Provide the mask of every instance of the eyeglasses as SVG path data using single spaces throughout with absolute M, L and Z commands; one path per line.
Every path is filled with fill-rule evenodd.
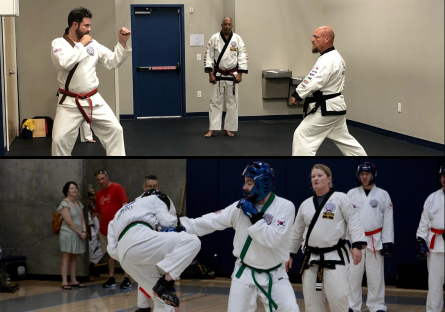
M 96 176 L 100 174 L 104 174 L 108 175 L 106 171 L 102 170 L 100 170 L 96 172 L 95 175 Z

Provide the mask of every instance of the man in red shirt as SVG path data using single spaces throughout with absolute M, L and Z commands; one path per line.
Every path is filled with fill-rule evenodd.
M 102 245 L 102 250 L 107 250 L 108 240 L 107 242 L 108 226 L 109 222 L 113 219 L 117 211 L 124 205 L 128 204 L 128 199 L 124 188 L 119 184 L 114 182 L 110 182 L 107 172 L 104 170 L 100 170 L 95 173 L 96 179 L 101 188 L 96 195 L 96 212 L 99 212 L 100 220 L 99 234 Z M 114 277 L 115 267 L 117 261 L 109 257 L 108 261 L 110 278 L 103 285 L 104 288 L 116 287 L 116 283 Z M 131 288 L 131 283 L 126 272 L 124 272 L 125 276 L 124 280 L 119 287 L 122 289 Z

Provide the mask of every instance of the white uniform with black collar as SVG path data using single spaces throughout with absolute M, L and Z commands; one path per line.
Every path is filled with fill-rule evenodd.
M 224 209 L 215 213 L 210 213 L 195 219 L 184 217 L 180 219 L 183 226 L 185 226 L 188 232 L 201 236 L 231 227 L 235 228 L 234 246 L 233 255 L 237 258 L 232 276 L 232 280 L 228 308 L 229 312 L 255 312 L 257 296 L 263 303 L 266 311 L 269 311 L 268 300 L 255 284 L 252 275 L 251 269 L 246 267 L 239 279 L 236 275 L 242 264 L 240 258 L 244 246 L 249 235 L 252 239 L 244 259 L 245 264 L 258 269 L 269 269 L 281 264 L 281 266 L 270 273 L 273 281 L 272 292 L 272 298 L 278 306 L 277 312 L 298 312 L 299 310 L 293 290 L 283 264 L 289 259 L 289 249 L 288 244 L 291 227 L 295 214 L 295 207 L 291 202 L 283 198 L 276 196 L 264 215 L 263 219 L 252 225 L 250 220 L 237 205 L 238 201 Z M 268 275 L 264 273 L 260 274 L 255 274 L 257 282 L 267 290 L 269 279 Z M 255 207 L 260 211 L 263 205 Z
M 374 185 L 367 196 L 362 186 L 350 190 L 347 194 L 357 207 L 359 218 L 365 232 L 372 232 L 382 228 L 381 232 L 366 236 L 367 248 L 362 250 L 362 261 L 358 266 L 350 265 L 350 275 L 349 280 L 350 284 L 349 293 L 349 308 L 356 312 L 360 312 L 362 305 L 362 281 L 365 268 L 367 275 L 368 294 L 366 303 L 370 312 L 375 312 L 380 310 L 387 311 L 384 300 L 385 294 L 384 271 L 384 258 L 380 253 L 383 247 L 382 243 L 394 243 L 393 205 L 388 192 Z
M 219 67 L 222 70 L 231 70 L 238 66 L 238 70 L 231 75 L 223 75 L 220 73 L 216 73 L 217 82 L 213 87 L 210 101 L 209 120 L 209 130 L 221 130 L 221 124 L 224 95 L 226 98 L 226 106 L 227 110 L 225 120 L 224 129 L 231 131 L 238 131 L 238 84 L 234 84 L 234 77 L 239 73 L 248 73 L 248 57 L 246 47 L 242 39 L 238 34 L 232 33 L 227 40 L 221 32 L 213 35 L 208 42 L 204 56 L 204 64 L 206 73 L 212 72 L 226 43 L 229 43 L 220 60 Z
M 169 273 L 174 280 L 178 277 L 192 261 L 200 249 L 200 241 L 196 236 L 185 233 L 165 232 L 158 232 L 151 229 L 152 228 L 176 226 L 177 218 L 168 213 L 166 204 L 155 195 L 143 197 L 139 198 L 121 208 L 109 224 L 108 231 L 108 242 L 107 251 L 112 258 L 119 261 L 122 267 L 154 300 L 155 311 L 174 312 L 174 308 L 166 304 L 158 298 L 153 296 L 152 289 L 162 274 Z M 148 223 L 151 227 L 142 224 L 138 224 L 130 228 L 122 235 L 129 224 L 138 221 Z
M 303 291 L 305 302 L 306 311 L 315 312 L 325 312 L 325 299 L 328 299 L 331 312 L 343 312 L 348 311 L 348 261 L 346 258 L 346 253 L 342 251 L 342 258 L 337 250 L 325 254 L 324 258 L 327 263 L 329 261 L 335 263 L 335 270 L 325 268 L 323 271 L 323 280 L 322 291 L 316 291 L 316 280 L 318 268 L 318 264 L 313 264 L 312 261 L 320 261 L 320 256 L 312 253 L 309 259 L 310 268 L 303 271 Z M 339 192 L 334 192 L 329 198 L 323 208 L 309 238 L 308 246 L 322 248 L 328 248 L 337 245 L 340 239 L 345 239 L 347 228 L 352 238 L 352 242 L 359 244 L 366 241 L 363 228 L 359 221 L 357 208 L 346 194 Z M 305 240 L 309 226 L 316 212 L 312 196 L 302 203 L 298 211 L 293 227 L 290 238 L 290 252 L 296 254 L 302 245 L 304 246 Z
M 318 149 L 326 137 L 334 141 L 337 146 L 345 156 L 366 156 L 366 152 L 353 136 L 349 134 L 346 123 L 346 106 L 343 95 L 326 100 L 326 105 L 318 108 L 316 112 L 306 116 L 295 131 L 293 141 L 292 156 L 315 156 Z M 346 66 L 344 61 L 339 53 L 332 47 L 321 54 L 313 68 L 300 85 L 296 88 L 297 100 L 305 99 L 312 95 L 314 91 L 321 91 L 324 95 L 328 95 L 342 92 L 344 87 Z M 309 106 L 308 113 L 316 105 L 312 102 Z
M 443 189 L 440 189 L 429 196 L 425 202 L 421 218 L 417 232 L 417 237 L 423 238 L 426 242 L 429 249 L 429 255 L 427 258 L 428 269 L 429 273 L 428 284 L 428 291 L 426 311 L 429 312 L 435 312 L 442 311 L 444 303 L 443 298 L 444 272 L 444 241 L 443 236 L 439 234 L 435 235 L 430 229 L 444 230 L 444 212 L 445 198 Z M 434 248 L 430 248 L 432 247 L 433 236 L 434 238 Z
M 123 48 L 119 42 L 116 46 L 114 53 L 94 40 L 86 46 L 79 42 L 74 43 L 74 48 L 65 38 L 56 38 L 51 45 L 51 55 L 53 63 L 57 70 L 57 79 L 59 88 L 65 89 L 65 84 L 69 73 L 74 66 L 79 63 L 69 85 L 69 91 L 78 94 L 86 94 L 98 87 L 99 83 L 96 73 L 96 65 L 99 64 L 109 69 L 117 68 L 125 61 L 132 51 L 129 47 Z M 107 156 L 125 156 L 125 150 L 123 138 L 123 129 L 113 112 L 98 92 L 90 97 L 93 105 L 93 114 L 91 126 L 106 151 Z M 67 96 L 62 104 L 58 104 L 55 117 L 52 138 L 52 156 L 70 156 L 78 134 L 78 129 L 84 119 L 75 102 L 75 98 Z M 91 115 L 88 99 L 78 100 L 88 116 Z M 59 102 L 63 95 L 59 94 Z

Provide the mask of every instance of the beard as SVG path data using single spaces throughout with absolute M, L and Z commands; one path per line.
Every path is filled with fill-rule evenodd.
M 80 39 L 86 34 L 89 34 L 89 32 L 83 32 L 78 28 L 75 30 L 76 36 L 79 40 Z
M 314 54 L 319 53 L 319 51 L 317 47 L 315 46 L 313 46 L 312 49 L 312 53 Z

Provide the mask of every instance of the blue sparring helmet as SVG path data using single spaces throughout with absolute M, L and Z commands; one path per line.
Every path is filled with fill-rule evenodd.
M 440 166 L 439 173 L 439 179 L 441 179 L 441 175 L 445 174 L 445 164 L 443 164 Z
M 375 183 L 376 182 L 377 174 L 376 166 L 369 162 L 364 162 L 359 165 L 357 169 L 356 175 L 359 183 L 361 184 L 360 173 L 363 172 L 370 172 L 372 175 L 371 179 L 368 185 L 371 185 Z
M 248 177 L 253 179 L 255 184 L 250 193 L 250 201 L 254 202 L 262 200 L 275 188 L 275 174 L 274 169 L 270 167 L 270 165 L 264 162 L 258 161 L 257 162 L 253 162 L 253 164 L 246 167 L 243 173 L 243 177 Z M 244 196 L 247 197 L 247 195 L 243 189 Z

